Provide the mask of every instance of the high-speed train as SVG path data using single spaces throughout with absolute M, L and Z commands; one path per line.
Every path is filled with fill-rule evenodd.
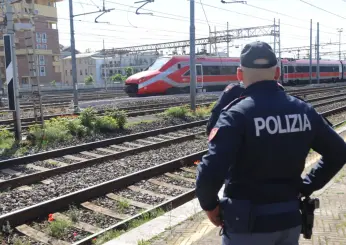
M 186 55 L 182 56 L 166 56 L 158 58 L 153 64 L 144 71 L 135 74 L 129 77 L 125 82 L 125 92 L 130 96 L 188 93 L 190 90 L 190 68 L 189 64 L 190 60 L 189 56 Z M 237 68 L 240 64 L 240 58 L 217 57 L 205 56 L 196 56 L 196 66 L 197 88 L 209 91 L 218 91 L 223 90 L 229 83 L 238 83 L 237 76 Z M 295 85 L 309 83 L 309 60 L 281 59 L 280 68 L 281 66 L 281 75 L 280 80 L 283 85 Z M 320 83 L 328 83 L 346 81 L 346 61 L 332 60 L 319 60 L 320 74 Z M 317 60 L 312 60 L 312 79 L 316 82 L 316 76 Z

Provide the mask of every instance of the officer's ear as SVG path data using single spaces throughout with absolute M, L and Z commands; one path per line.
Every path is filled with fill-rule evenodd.
M 241 68 L 239 66 L 237 69 L 237 77 L 238 81 L 241 81 L 239 82 L 243 81 L 243 72 Z
M 280 67 L 276 67 L 275 76 L 274 75 L 274 80 L 278 80 L 279 79 L 281 74 Z

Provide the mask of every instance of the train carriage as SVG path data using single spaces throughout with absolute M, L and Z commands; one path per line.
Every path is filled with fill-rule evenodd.
M 173 56 L 171 57 L 161 57 L 145 71 L 135 74 L 127 79 L 125 85 L 126 86 L 125 91 L 129 94 L 135 94 L 139 95 L 150 94 L 172 94 L 189 92 L 190 88 L 190 79 L 189 56 Z M 221 90 L 230 83 L 238 83 L 237 76 L 237 68 L 240 63 L 240 58 L 211 57 L 197 56 L 196 59 L 196 68 L 197 88 L 203 88 L 208 91 Z
M 145 95 L 168 94 L 188 93 L 190 90 L 190 81 L 189 56 L 186 55 L 182 56 L 167 56 L 158 58 L 153 64 L 144 71 L 133 75 L 128 78 L 125 83 L 125 92 L 131 96 Z M 240 64 L 240 58 L 217 57 L 203 56 L 196 56 L 196 68 L 197 88 L 209 91 L 218 91 L 223 90 L 229 83 L 238 83 L 237 74 L 237 68 Z M 292 85 L 305 84 L 309 82 L 309 60 L 281 59 L 281 75 L 280 82 L 285 85 Z M 337 82 L 346 80 L 346 61 L 330 60 L 320 60 L 320 82 Z M 316 82 L 316 75 L 317 61 L 312 59 L 312 76 L 313 82 Z

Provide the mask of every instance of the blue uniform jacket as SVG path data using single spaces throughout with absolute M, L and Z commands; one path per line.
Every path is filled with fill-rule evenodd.
M 258 204 L 263 204 L 296 200 L 299 193 L 309 195 L 314 191 L 321 188 L 341 169 L 346 161 L 346 145 L 344 141 L 309 104 L 285 93 L 275 81 L 263 81 L 250 85 L 243 94 L 244 97 L 233 102 L 223 110 L 215 126 L 209 135 L 208 152 L 203 158 L 197 169 L 196 194 L 203 210 L 213 210 L 218 204 L 218 192 L 225 182 L 224 196 L 236 199 L 250 200 Z M 288 213 L 259 218 L 255 223 L 254 232 L 271 232 L 298 226 L 301 222 L 300 212 Z M 301 175 L 305 165 L 305 160 L 311 148 L 322 155 L 323 159 L 302 181 Z

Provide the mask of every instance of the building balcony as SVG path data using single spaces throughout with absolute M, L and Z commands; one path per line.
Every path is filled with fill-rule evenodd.
M 47 50 L 37 49 L 35 50 L 36 54 L 37 55 L 52 55 L 52 50 Z M 25 49 L 17 49 L 16 51 L 16 55 L 25 55 L 27 54 L 27 50 Z M 4 51 L 0 51 L 0 56 L 4 56 Z M 32 49 L 28 50 L 32 53 Z
M 31 13 L 32 16 L 31 6 L 32 7 L 31 5 L 23 2 L 19 3 L 17 3 L 13 4 L 13 6 L 15 14 L 14 13 L 14 18 L 25 19 L 29 18 Z M 57 19 L 57 8 L 53 6 L 44 5 L 40 4 L 36 4 L 34 5 L 35 11 L 39 16 L 43 16 Z

